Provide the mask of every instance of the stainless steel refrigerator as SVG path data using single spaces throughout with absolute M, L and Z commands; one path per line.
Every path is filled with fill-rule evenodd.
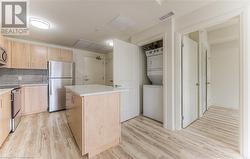
M 64 86 L 73 85 L 74 64 L 75 63 L 63 62 L 53 61 L 49 61 L 48 63 L 49 73 L 49 89 L 48 93 L 49 95 L 49 112 L 52 112 L 62 110 L 66 108 L 66 90 L 64 87 Z

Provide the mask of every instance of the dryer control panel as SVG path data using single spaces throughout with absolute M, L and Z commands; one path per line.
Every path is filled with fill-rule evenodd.
M 163 47 L 155 49 L 147 51 L 146 52 L 146 56 L 149 57 L 153 56 L 162 55 L 163 53 Z

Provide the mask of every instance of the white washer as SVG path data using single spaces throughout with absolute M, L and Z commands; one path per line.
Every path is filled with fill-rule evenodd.
M 144 85 L 143 88 L 143 115 L 150 118 L 158 121 L 163 122 L 163 89 L 162 85 Z

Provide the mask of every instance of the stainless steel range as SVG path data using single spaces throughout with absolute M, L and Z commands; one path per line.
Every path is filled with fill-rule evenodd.
M 12 95 L 12 131 L 16 131 L 15 130 L 20 122 L 21 120 L 21 90 L 20 88 L 16 88 L 14 89 L 13 89 L 11 93 Z
M 9 85 L 5 86 L 0 86 L 0 89 L 11 88 L 12 88 L 11 95 L 11 118 L 12 116 L 11 124 L 11 128 L 12 132 L 14 132 L 21 120 L 21 87 L 20 89 L 19 85 Z

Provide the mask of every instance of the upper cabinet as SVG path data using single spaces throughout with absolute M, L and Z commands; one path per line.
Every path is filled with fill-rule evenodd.
M 49 48 L 48 51 L 48 57 L 50 61 L 56 61 L 69 62 L 73 62 L 73 54 L 72 50 L 65 49 L 53 48 Z
M 47 69 L 47 63 L 48 59 L 47 61 L 48 48 L 44 46 L 37 45 L 31 44 L 30 47 L 30 68 L 35 69 Z
M 10 39 L 4 38 L 3 41 L 3 46 L 6 51 L 8 56 L 7 59 L 7 64 L 3 67 L 10 68 L 11 68 L 11 64 L 12 60 L 11 55 L 12 57 L 12 41 L 8 40 Z
M 49 47 L 48 50 L 48 59 L 51 61 L 60 61 L 61 59 L 61 51 L 60 53 L 61 49 L 57 48 L 53 48 Z
M 6 49 L 8 55 L 8 59 L 7 63 L 4 67 L 8 68 L 27 69 L 47 69 L 47 62 L 51 60 L 53 61 L 72 62 L 73 62 L 73 51 L 69 49 L 65 49 L 48 47 L 41 45 L 34 44 L 21 42 L 19 41 L 13 41 L 0 35 L 0 46 Z
M 3 47 L 3 41 L 4 37 L 1 35 L 0 36 L 0 47 Z
M 11 63 L 11 67 L 13 68 L 17 68 L 28 69 L 30 68 L 30 57 L 29 44 L 25 44 L 20 42 L 13 41 L 12 44 L 12 54 L 11 59 L 12 59 Z
M 70 50 L 65 49 L 61 49 L 61 60 L 65 62 L 72 62 L 73 60 L 73 52 Z

